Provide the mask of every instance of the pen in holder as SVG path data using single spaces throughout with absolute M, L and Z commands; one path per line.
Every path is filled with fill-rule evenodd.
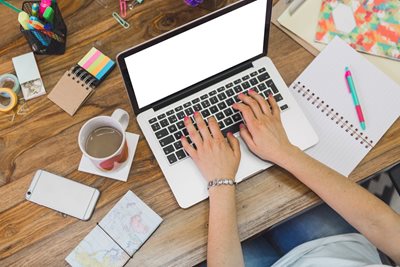
M 51 22 L 47 22 L 43 20 L 39 20 L 38 15 L 31 17 L 29 25 L 28 24 L 29 29 L 20 28 L 21 33 L 25 36 L 32 50 L 36 54 L 64 54 L 66 46 L 67 28 L 64 22 L 60 11 L 56 2 L 52 0 L 50 11 L 54 11 L 51 15 Z M 36 4 L 40 4 L 40 1 L 25 1 L 22 6 L 22 10 L 26 12 L 30 16 L 32 16 L 32 5 L 36 3 Z M 46 14 L 50 12 L 46 12 Z

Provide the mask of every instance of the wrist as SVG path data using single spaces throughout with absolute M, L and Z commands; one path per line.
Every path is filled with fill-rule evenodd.
M 234 179 L 224 178 L 218 178 L 208 182 L 207 187 L 210 199 L 225 197 L 230 195 L 233 196 L 235 195 L 235 187 L 236 183 Z
M 203 175 L 208 184 L 211 180 L 212 181 L 219 179 L 228 179 L 235 180 L 236 172 L 228 171 L 221 171 L 220 173 L 208 174 Z
M 208 182 L 207 189 L 209 190 L 214 187 L 223 186 L 235 186 L 236 183 L 234 179 L 228 178 L 216 178 L 218 179 L 211 180 Z
M 285 169 L 287 169 L 290 165 L 293 160 L 299 157 L 303 152 L 303 151 L 296 146 L 292 145 L 290 145 L 283 149 L 282 149 L 278 160 L 275 163 Z
M 215 203 L 213 204 L 219 205 L 223 203 L 234 201 L 235 201 L 235 185 L 231 186 L 229 185 L 225 185 L 223 186 L 216 186 L 209 189 L 208 191 L 210 202 L 210 204 Z

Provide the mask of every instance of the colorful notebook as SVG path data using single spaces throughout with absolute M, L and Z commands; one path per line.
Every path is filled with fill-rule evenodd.
M 392 80 L 338 37 L 336 37 L 315 59 L 293 83 L 289 88 L 296 100 L 303 110 L 321 140 L 313 147 L 307 150 L 306 153 L 347 177 L 371 149 L 377 144 L 380 139 L 400 115 L 399 105 L 400 101 L 400 87 Z M 345 79 L 345 66 L 350 68 L 359 99 L 364 115 L 367 130 L 361 130 L 354 104 Z
M 400 0 L 373 0 L 369 1 L 359 0 L 323 0 L 321 6 L 315 40 L 324 43 L 328 43 L 337 35 L 357 50 L 363 52 L 396 60 L 400 60 Z
M 49 99 L 59 106 L 65 111 L 72 116 L 78 109 L 88 98 L 93 93 L 95 88 L 105 79 L 115 66 L 115 62 L 95 48 L 93 47 L 76 65 L 66 72 L 64 74 L 48 96 Z
M 306 42 L 308 45 L 304 47 L 315 55 L 319 53 L 318 51 L 322 51 L 327 45 L 316 41 L 315 38 L 316 29 L 321 7 L 323 0 L 307 0 L 302 5 L 293 15 L 290 15 L 287 8 L 278 18 L 278 23 L 281 27 L 285 27 L 286 29 Z M 362 56 L 367 59 L 400 85 L 400 75 L 398 75 L 398 70 L 400 67 L 400 61 L 394 60 L 390 60 L 386 58 L 363 53 Z M 286 0 L 280 0 L 278 4 L 285 1 Z
M 76 267 L 103 266 L 117 267 L 124 266 L 134 254 L 158 227 L 163 219 L 159 216 L 142 201 L 132 192 L 128 191 L 117 203 L 111 210 L 83 240 L 79 244 L 65 259 L 71 266 Z

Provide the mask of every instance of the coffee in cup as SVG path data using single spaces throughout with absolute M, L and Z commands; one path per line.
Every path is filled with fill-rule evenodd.
M 87 157 L 100 169 L 108 171 L 118 169 L 128 158 L 128 149 L 125 131 L 128 125 L 129 119 L 129 114 L 125 111 L 121 109 L 116 109 L 111 116 L 100 116 L 92 118 L 83 125 L 79 133 L 78 142 L 82 153 Z

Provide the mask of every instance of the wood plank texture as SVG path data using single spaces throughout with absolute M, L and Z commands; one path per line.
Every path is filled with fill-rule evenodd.
M 44 96 L 29 101 L 29 113 L 24 116 L 17 116 L 14 122 L 10 122 L 4 114 L 0 114 L 0 266 L 66 266 L 65 257 L 127 191 L 131 190 L 160 215 L 164 220 L 160 227 L 135 255 L 128 266 L 189 266 L 205 260 L 206 251 L 208 212 L 208 201 L 204 201 L 186 210 L 179 208 L 136 121 L 123 85 L 122 77 L 116 68 L 79 111 L 72 118 Z M 148 0 L 128 12 L 127 21 L 132 25 L 128 30 L 122 29 L 111 16 L 111 12 L 119 10 L 116 0 L 109 7 L 104 9 L 95 1 L 58 1 L 68 29 L 66 54 L 59 56 L 35 56 L 47 91 L 51 90 L 64 72 L 81 59 L 93 45 L 112 58 L 122 51 L 199 17 L 210 11 L 200 8 L 191 8 L 185 5 L 182 0 Z M 278 167 L 273 167 L 237 185 L 237 202 L 240 237 L 244 240 L 293 215 L 317 203 L 319 198 L 284 170 Z M 77 142 L 78 132 L 83 123 L 93 116 L 110 115 L 117 106 L 129 111 L 131 118 L 128 131 L 141 135 L 129 177 L 128 182 L 120 182 L 77 171 L 81 155 Z M 87 223 L 25 201 L 24 196 L 33 175 L 37 169 L 44 169 L 97 188 L 102 192 L 92 219 Z M 269 54 L 286 82 L 290 84 L 312 60 L 313 56 L 277 28 L 271 25 Z M 359 181 L 399 161 L 400 149 L 400 123 L 398 119 L 383 138 L 351 174 L 350 179 Z M 14 72 L 11 58 L 30 51 L 26 41 L 19 31 L 16 14 L 0 5 L 0 74 Z M 12 4 L 19 6 L 21 1 L 11 0 Z M 235 1 L 225 0 L 220 3 L 224 5 Z

